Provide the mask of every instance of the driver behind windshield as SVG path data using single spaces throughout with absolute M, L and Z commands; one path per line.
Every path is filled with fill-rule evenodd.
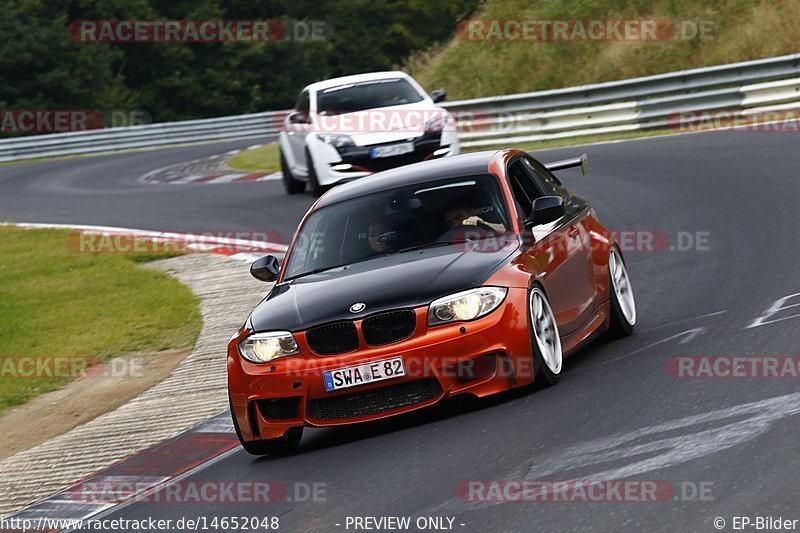
M 504 225 L 500 223 L 491 223 L 476 215 L 474 209 L 467 206 L 467 203 L 463 200 L 456 200 L 449 205 L 444 214 L 444 219 L 449 229 L 454 229 L 463 226 L 475 226 L 501 234 L 505 233 L 506 229 Z

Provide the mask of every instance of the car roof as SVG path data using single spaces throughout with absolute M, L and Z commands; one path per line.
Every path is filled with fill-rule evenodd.
M 492 158 L 499 151 L 493 150 L 458 155 L 439 159 L 412 164 L 381 172 L 336 186 L 320 198 L 316 205 L 316 209 L 351 199 L 388 189 L 454 177 L 488 174 L 489 164 Z
M 317 92 L 329 88 L 354 83 L 358 83 L 376 80 L 396 78 L 400 77 L 406 79 L 410 78 L 407 74 L 401 71 L 384 71 L 352 75 L 330 79 L 310 84 L 304 90 L 311 92 Z

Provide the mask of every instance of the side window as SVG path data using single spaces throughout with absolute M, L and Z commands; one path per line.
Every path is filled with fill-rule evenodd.
M 303 91 L 299 96 L 295 107 L 298 112 L 302 113 L 307 123 L 309 121 L 310 103 L 309 95 L 308 91 Z
M 310 109 L 310 104 L 309 95 L 307 91 L 303 91 L 299 96 L 296 105 L 296 110 L 303 112 L 308 112 Z
M 565 197 L 565 192 L 560 182 L 553 174 L 537 161 L 533 161 L 526 158 L 524 160 L 526 168 L 536 176 L 538 181 L 546 192 L 546 195 L 559 196 Z
M 537 184 L 534 174 L 531 168 L 524 164 L 525 159 L 519 158 L 513 161 L 509 166 L 508 171 L 508 175 L 518 210 L 523 213 L 526 219 L 530 216 L 533 202 L 535 199 L 545 195 Z

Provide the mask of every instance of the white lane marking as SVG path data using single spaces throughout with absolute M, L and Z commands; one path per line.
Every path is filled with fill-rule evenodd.
M 277 180 L 282 178 L 282 174 L 281 170 L 273 173 L 264 176 L 254 181 L 264 181 Z
M 172 180 L 167 182 L 169 184 L 184 184 L 199 180 L 206 177 L 206 175 L 190 175 L 176 180 Z
M 686 344 L 700 335 L 709 332 L 708 328 L 704 327 L 697 327 L 679 333 L 652 343 L 620 356 L 600 362 L 593 366 L 587 368 L 584 370 L 588 371 L 603 365 L 629 357 L 658 345 L 683 337 L 685 337 L 680 342 L 680 344 Z
M 707 332 L 708 332 L 708 328 L 704 327 L 698 327 L 683 333 L 686 335 L 679 343 L 679 344 L 683 345 L 687 344 L 693 340 L 698 336 Z
M 664 328 L 669 327 L 683 323 L 697 320 L 714 316 L 720 315 L 728 312 L 728 310 L 722 310 L 715 312 L 709 313 L 693 317 L 679 320 L 672 322 L 656 326 L 641 330 L 643 332 L 653 331 Z
M 592 480 L 611 480 L 635 477 L 647 472 L 664 469 L 725 450 L 749 441 L 767 432 L 775 422 L 800 413 L 800 392 L 710 411 L 649 426 L 632 431 L 595 439 L 527 461 L 511 475 L 499 475 L 496 479 L 533 480 L 551 479 Z M 464 511 L 483 506 L 497 505 L 503 501 L 465 502 L 450 499 L 435 507 L 431 512 Z M 588 467 L 597 467 L 592 473 L 582 472 L 571 477 L 570 472 Z M 627 464 L 608 468 L 608 462 L 629 459 Z
M 226 174 L 205 182 L 209 184 L 224 183 L 228 183 L 241 178 L 248 174 L 236 173 L 232 173 L 230 174 Z
M 616 479 L 640 475 L 649 471 L 663 469 L 717 452 L 746 442 L 769 430 L 773 423 L 781 419 L 800 413 L 800 392 L 783 396 L 689 416 L 633 431 L 595 440 L 552 454 L 537 461 L 536 465 L 531 464 L 525 473 L 525 479 L 533 479 L 590 466 L 599 466 L 599 471 L 584 475 L 579 478 Z M 616 460 L 630 458 L 633 462 L 625 465 L 604 469 L 603 463 Z M 700 428 L 678 435 L 668 435 L 676 430 L 687 429 L 706 423 L 712 427 Z
M 788 300 L 800 296 L 800 293 L 795 293 L 778 299 L 765 311 L 763 315 L 752 321 L 745 329 L 747 329 L 778 322 L 794 318 L 800 318 L 800 314 L 797 314 L 770 320 L 767 320 L 780 311 L 793 308 L 800 306 L 800 303 L 796 303 L 784 306 L 783 304 Z

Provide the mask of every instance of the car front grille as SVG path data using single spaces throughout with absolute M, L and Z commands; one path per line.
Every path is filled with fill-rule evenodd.
M 362 331 L 367 344 L 373 346 L 377 346 L 399 341 L 411 336 L 415 330 L 416 320 L 415 313 L 411 310 L 395 310 L 375 314 L 368 317 L 362 322 Z
M 314 419 L 323 421 L 328 420 L 339 420 L 377 414 L 422 403 L 436 398 L 442 394 L 442 389 L 437 379 L 425 379 L 396 384 L 384 387 L 316 400 L 310 401 L 310 413 Z
M 365 318 L 360 325 L 367 346 L 380 346 L 400 341 L 409 337 L 414 333 L 416 325 L 416 316 L 413 310 L 407 309 L 402 309 L 376 313 Z M 306 333 L 306 341 L 314 353 L 321 355 L 330 355 L 354 351 L 359 348 L 360 343 L 356 325 L 351 321 L 339 321 L 310 328 Z
M 358 335 L 354 322 L 338 322 L 317 327 L 310 329 L 306 332 L 306 339 L 311 349 L 318 354 L 327 355 L 352 351 L 356 350 L 359 345 Z
M 442 147 L 441 142 L 441 132 L 427 133 L 414 140 L 415 151 L 408 153 L 389 157 L 372 159 L 370 155 L 370 148 L 395 144 L 399 141 L 375 144 L 367 146 L 353 146 L 343 147 L 338 149 L 343 162 L 364 168 L 373 172 L 377 172 L 395 168 L 413 163 L 420 162 L 432 155 L 434 151 Z

